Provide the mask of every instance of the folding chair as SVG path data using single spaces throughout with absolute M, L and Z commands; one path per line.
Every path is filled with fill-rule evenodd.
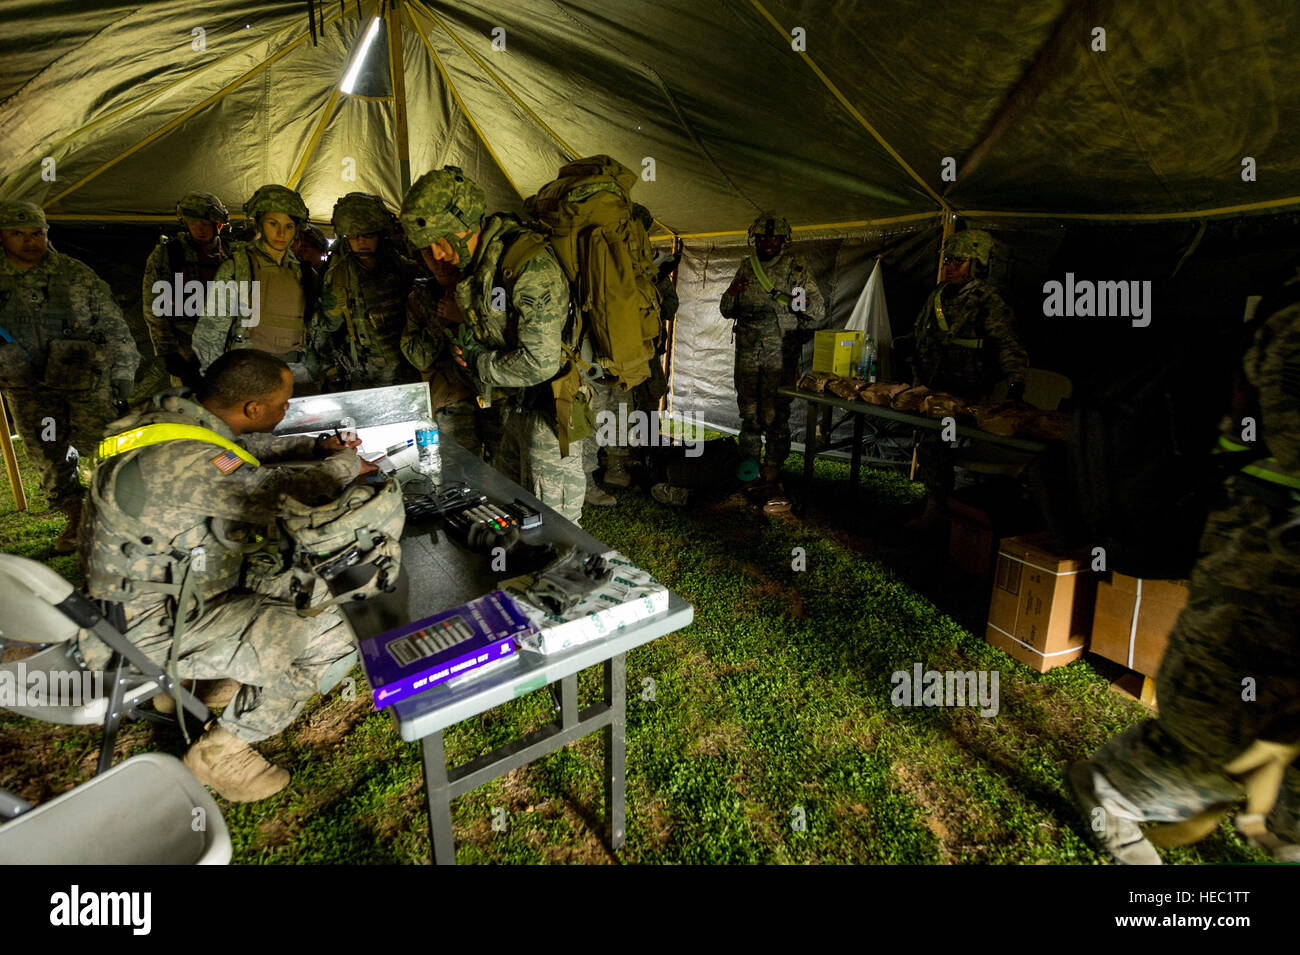
M 0 789 L 0 864 L 155 864 L 174 865 L 197 864 L 223 865 L 229 862 L 233 850 L 227 827 L 215 801 L 180 761 L 166 754 L 148 753 L 131 758 L 35 809 L 11 794 Z
M 161 692 L 175 693 L 181 705 L 177 720 L 187 712 L 202 724 L 210 718 L 209 710 L 184 688 L 174 687 L 171 678 L 122 634 L 124 623 L 120 606 L 110 606 L 116 625 L 106 618 L 98 603 L 77 592 L 71 584 L 45 565 L 14 555 L 0 554 L 0 630 L 7 642 L 50 645 L 31 657 L 0 664 L 0 678 L 21 692 L 38 673 L 46 688 L 63 687 L 67 701 L 38 700 L 26 705 L 0 703 L 8 710 L 31 718 L 64 725 L 104 725 L 104 733 L 97 773 L 103 773 L 111 765 L 115 742 L 123 718 L 141 718 L 170 723 L 169 717 L 139 709 L 139 705 Z M 85 669 L 69 654 L 82 628 L 90 630 L 115 652 L 98 687 L 85 678 L 93 672 Z M 88 688 L 105 692 L 82 692 Z

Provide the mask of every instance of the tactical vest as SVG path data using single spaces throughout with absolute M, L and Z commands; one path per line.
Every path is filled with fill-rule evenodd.
M 278 355 L 304 350 L 306 335 L 305 317 L 310 314 L 315 302 L 314 272 L 306 265 L 299 262 L 299 276 L 294 278 L 291 265 L 276 266 L 259 254 L 255 255 L 244 245 L 232 250 L 235 282 L 242 283 L 255 280 L 260 282 L 260 308 L 258 325 L 243 327 L 237 319 L 232 325 L 234 347 L 250 347 Z
M 347 270 L 345 277 L 347 306 L 344 310 L 350 355 L 353 362 L 361 366 L 369 359 L 389 364 L 401 364 L 400 341 L 405 324 L 405 310 L 407 290 L 403 288 L 402 261 L 393 255 L 385 255 L 382 251 L 377 256 L 376 269 L 366 269 L 354 255 L 348 255 L 340 260 L 339 267 Z
M 83 321 L 86 304 L 74 302 L 71 283 L 55 257 L 59 254 L 51 250 L 44 266 L 38 264 L 40 282 L 31 282 L 32 270 L 16 275 L 0 271 L 0 327 L 26 351 L 31 363 L 34 382 L 43 377 L 50 344 L 58 340 L 93 340 L 88 323 Z

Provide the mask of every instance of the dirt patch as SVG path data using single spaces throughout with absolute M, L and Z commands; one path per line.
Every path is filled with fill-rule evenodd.
M 314 712 L 296 728 L 296 744 L 308 746 L 318 750 L 332 749 L 342 742 L 345 736 L 372 711 L 369 699 L 358 698 L 350 701 L 339 699 L 334 700 Z
M 943 864 L 954 864 L 956 857 L 952 850 L 954 841 L 954 833 L 960 830 L 959 820 L 952 810 L 955 801 L 951 794 L 942 792 L 927 779 L 919 767 L 901 763 L 891 765 L 891 772 L 901 788 L 915 799 L 926 811 L 924 817 L 925 824 L 939 841 L 939 847 Z
M 712 725 L 702 732 L 688 748 L 688 756 L 699 756 L 717 757 L 733 751 L 743 745 L 745 734 L 742 727 L 733 723 L 722 723 Z

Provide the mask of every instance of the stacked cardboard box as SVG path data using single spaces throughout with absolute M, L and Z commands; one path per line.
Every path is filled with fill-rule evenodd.
M 851 376 L 855 374 L 860 357 L 864 332 L 844 330 L 824 330 L 815 332 L 812 371 L 842 376 Z
M 1095 580 L 1084 551 L 1061 552 L 1045 533 L 1003 539 L 998 551 L 986 635 L 987 642 L 1041 672 L 1070 663 L 1082 655 L 1090 631 L 1095 598 Z
M 1186 581 L 1136 578 L 1116 572 L 1109 582 L 1100 582 L 1097 592 L 1091 642 L 1092 652 L 1148 676 L 1156 675 L 1172 629 L 1187 600 L 1188 592 Z

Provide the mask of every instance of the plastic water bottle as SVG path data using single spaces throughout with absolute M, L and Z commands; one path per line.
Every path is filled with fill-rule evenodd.
M 863 344 L 859 363 L 858 374 L 859 378 L 873 384 L 877 382 L 878 370 L 878 351 L 875 339 L 869 338 Z
M 440 434 L 436 423 L 424 419 L 417 423 L 415 437 L 419 455 L 417 470 L 435 484 L 440 483 L 441 477 Z
M 350 416 L 346 416 L 340 420 L 338 428 L 338 435 L 342 441 L 346 441 L 356 437 L 356 423 L 354 418 Z

